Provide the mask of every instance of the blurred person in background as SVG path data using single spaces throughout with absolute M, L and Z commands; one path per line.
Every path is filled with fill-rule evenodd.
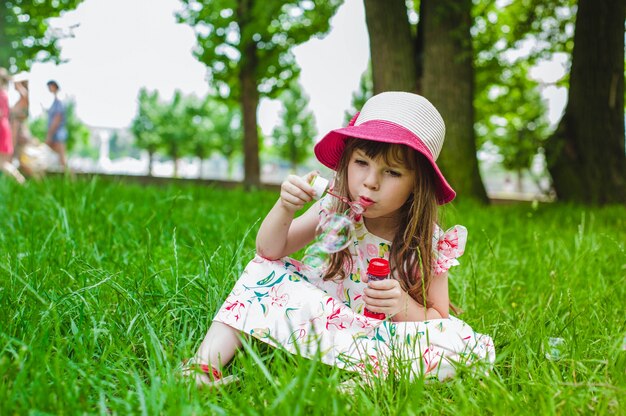
M 59 163 L 64 171 L 66 168 L 66 144 L 68 137 L 68 133 L 66 127 L 66 111 L 64 105 L 58 97 L 58 93 L 60 88 L 57 82 L 51 79 L 47 84 L 49 90 L 54 96 L 54 100 L 48 111 L 48 127 L 46 140 L 46 144 L 52 148 L 59 155 Z
M 19 99 L 11 108 L 11 128 L 13 135 L 13 142 L 15 154 L 15 157 L 19 159 L 19 149 L 31 139 L 31 135 L 29 130 L 27 121 L 29 114 L 29 88 L 27 79 L 18 79 L 15 75 L 13 78 L 13 84 L 15 89 L 19 95 Z
M 29 83 L 24 74 L 18 75 L 13 76 L 13 82 L 14 88 L 19 95 L 19 98 L 11 108 L 11 128 L 13 135 L 14 157 L 19 163 L 19 169 L 25 176 L 36 178 L 41 178 L 44 174 L 46 169 L 56 161 L 56 153 L 46 145 L 33 137 L 30 131 L 28 123 L 29 109 Z
M 7 88 L 11 77 L 6 69 L 0 67 L 0 170 L 12 177 L 20 183 L 24 183 L 24 178 L 15 167 L 12 163 L 14 146 L 13 141 L 9 118 L 10 114 Z

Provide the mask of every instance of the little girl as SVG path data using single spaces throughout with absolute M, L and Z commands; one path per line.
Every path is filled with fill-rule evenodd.
M 496 358 L 491 337 L 476 333 L 464 322 L 449 315 L 448 270 L 463 253 L 467 234 L 464 227 L 457 226 L 444 233 L 437 225 L 438 206 L 451 201 L 456 195 L 435 163 L 444 142 L 445 127 L 441 116 L 431 103 L 419 95 L 402 92 L 384 92 L 369 99 L 347 127 L 330 131 L 314 148 L 320 163 L 336 171 L 332 195 L 328 194 L 295 219 L 296 212 L 317 196 L 309 183 L 315 173 L 300 177 L 291 175 L 282 183 L 280 197 L 261 224 L 256 241 L 257 255 L 248 265 L 217 314 L 195 356 L 186 366 L 186 374 L 194 376 L 197 383 L 213 385 L 229 381 L 232 377 L 223 379 L 221 371 L 241 345 L 242 334 L 249 334 L 269 344 L 309 358 L 319 357 L 327 364 L 368 375 L 385 376 L 401 368 L 412 376 L 443 380 L 454 375 L 457 367 L 480 363 L 490 365 Z M 366 210 L 355 219 L 353 241 L 347 248 L 331 255 L 323 271 L 314 270 L 288 256 L 315 240 L 318 224 L 333 213 L 343 213 L 354 203 L 359 203 Z M 367 266 L 375 257 L 389 260 L 392 279 L 367 281 Z M 373 313 L 387 315 L 384 321 L 363 315 L 365 308 Z

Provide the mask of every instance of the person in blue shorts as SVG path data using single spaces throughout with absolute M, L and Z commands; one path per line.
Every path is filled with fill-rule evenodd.
M 47 131 L 46 144 L 52 148 L 59 156 L 59 162 L 62 168 L 66 169 L 66 144 L 68 137 L 68 132 L 66 128 L 66 111 L 62 102 L 58 97 L 58 93 L 60 88 L 57 82 L 51 79 L 47 84 L 49 90 L 54 96 L 54 101 L 48 111 L 48 127 Z

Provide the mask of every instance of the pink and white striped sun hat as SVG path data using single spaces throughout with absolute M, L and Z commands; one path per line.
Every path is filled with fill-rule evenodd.
M 436 174 L 436 188 L 438 203 L 442 205 L 453 200 L 456 194 L 448 183 L 435 162 L 441 150 L 445 135 L 445 125 L 441 116 L 434 106 L 425 98 L 416 94 L 405 92 L 384 92 L 370 98 L 364 105 L 360 113 L 355 116 L 347 127 L 333 130 L 328 133 L 315 145 L 314 152 L 320 162 L 331 169 L 336 170 L 345 146 L 345 140 L 350 137 L 382 142 L 407 145 L 424 155 L 432 166 Z

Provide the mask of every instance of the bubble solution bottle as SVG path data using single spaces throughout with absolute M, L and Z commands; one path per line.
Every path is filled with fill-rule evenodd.
M 375 281 L 384 280 L 389 278 L 390 269 L 388 260 L 381 258 L 375 258 L 370 261 L 367 270 L 367 275 L 369 280 Z M 386 315 L 383 313 L 379 313 L 373 312 L 365 308 L 364 311 L 364 315 L 368 317 L 377 319 L 382 320 L 386 319 Z

